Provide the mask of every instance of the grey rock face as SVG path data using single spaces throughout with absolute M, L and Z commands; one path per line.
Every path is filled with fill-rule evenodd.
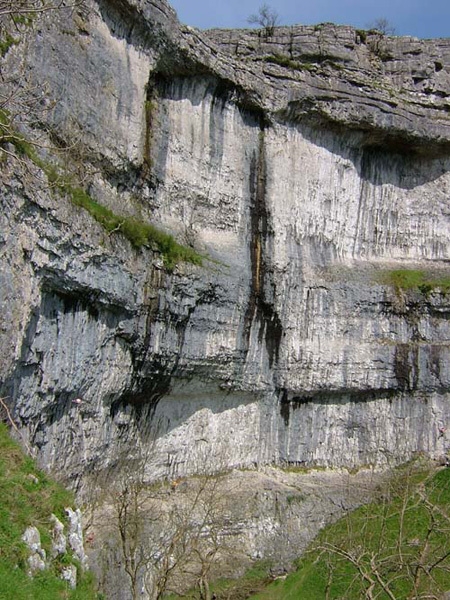
M 146 476 L 150 479 L 256 464 L 287 463 L 334 466 L 397 463 L 421 451 L 436 457 L 446 451 L 448 440 L 439 432 L 449 421 L 449 298 L 441 288 L 428 293 L 395 289 L 381 277 L 389 269 L 415 268 L 446 276 L 450 253 L 448 196 L 450 124 L 448 113 L 450 42 L 382 37 L 336 26 L 278 28 L 270 40 L 255 32 L 215 31 L 202 33 L 180 25 L 166 2 L 102 1 L 91 2 L 89 18 L 72 11 L 49 14 L 28 34 L 27 73 L 37 87 L 45 80 L 50 107 L 41 117 L 67 150 L 60 159 L 96 200 L 118 213 L 154 223 L 207 256 L 202 267 L 182 263 L 169 273 L 155 247 L 136 249 L 118 232 L 111 234 L 51 186 L 37 165 L 7 161 L 2 165 L 0 298 L 3 307 L 0 330 L 1 394 L 7 397 L 18 424 L 41 463 L 77 481 L 90 472 L 130 462 L 144 447 L 151 451 Z M 12 70 L 24 47 L 11 48 L 3 68 Z
M 274 35 L 266 38 L 260 30 L 211 30 L 205 34 L 223 50 L 261 72 L 266 82 L 278 87 L 276 94 L 284 106 L 277 107 L 277 115 L 294 119 L 315 118 L 316 122 L 333 122 L 351 129 L 370 131 L 368 145 L 383 145 L 383 139 L 402 146 L 406 141 L 409 146 L 420 145 L 427 140 L 439 143 L 448 137 L 446 112 L 448 104 L 450 47 L 447 39 L 435 40 L 421 40 L 410 37 L 389 37 L 373 31 L 361 31 L 353 28 L 326 23 L 313 26 L 276 27 Z
M 50 519 L 53 525 L 52 534 L 52 556 L 54 557 L 65 554 L 67 547 L 67 541 L 66 537 L 64 533 L 64 526 L 61 522 L 56 516 L 52 514 Z
M 76 588 L 77 578 L 77 569 L 74 565 L 70 565 L 65 567 L 64 567 L 61 572 L 61 579 L 62 579 L 67 582 L 69 586 L 72 590 Z
M 37 528 L 33 526 L 29 526 L 25 531 L 22 537 L 22 539 L 29 549 L 30 553 L 27 560 L 29 568 L 28 574 L 32 576 L 37 572 L 46 569 L 46 553 L 41 545 L 40 534 Z
M 87 559 L 84 548 L 83 540 L 82 517 L 80 509 L 73 510 L 70 507 L 65 509 L 65 511 L 69 520 L 68 543 L 72 551 L 83 567 L 87 568 Z

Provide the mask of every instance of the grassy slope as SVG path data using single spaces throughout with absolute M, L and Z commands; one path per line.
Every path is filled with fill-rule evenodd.
M 97 597 L 91 575 L 87 573 L 82 574 L 77 590 L 69 590 L 68 585 L 57 576 L 64 565 L 77 564 L 69 553 L 54 561 L 48 569 L 33 578 L 28 577 L 26 560 L 29 553 L 20 538 L 28 526 L 35 525 L 40 531 L 42 544 L 48 556 L 51 542 L 50 535 L 50 514 L 55 514 L 61 521 L 65 522 L 64 508 L 74 504 L 72 495 L 37 469 L 33 461 L 24 455 L 20 448 L 9 436 L 6 426 L 0 422 L 0 600 L 55 600 L 59 599 L 82 600 L 93 600 Z
M 302 597 L 309 600 L 374 598 L 394 600 L 441 597 L 450 587 L 450 468 L 431 473 L 427 470 L 408 467 L 400 472 L 380 493 L 378 500 L 355 511 L 335 524 L 323 530 L 306 555 L 299 561 L 297 570 L 284 580 L 275 581 L 262 592 L 250 598 L 254 600 L 297 600 Z

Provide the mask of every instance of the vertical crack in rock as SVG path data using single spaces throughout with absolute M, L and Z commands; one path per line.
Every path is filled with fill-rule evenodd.
M 218 171 L 220 171 L 222 164 L 224 148 L 224 112 L 232 94 L 232 87 L 228 84 L 219 79 L 219 82 L 214 82 L 214 89 L 212 93 L 212 97 L 211 108 L 209 116 L 209 138 L 210 164 Z
M 269 227 L 269 215 L 266 202 L 267 170 L 265 150 L 265 125 L 261 118 L 259 125 L 260 129 L 259 133 L 258 148 L 254 152 L 251 160 L 249 178 L 250 206 L 250 226 L 251 230 L 250 247 L 250 255 L 252 275 L 248 306 L 244 318 L 244 343 L 248 352 L 252 325 L 256 321 L 259 325 L 259 343 L 265 341 L 270 367 L 279 359 L 279 348 L 282 335 L 282 326 L 281 321 L 273 305 L 273 299 L 267 299 L 265 291 L 269 278 L 267 251 L 269 244 L 269 237 L 273 235 Z
M 164 282 L 165 272 L 157 269 L 151 268 L 150 276 L 146 283 L 141 317 L 144 321 L 142 341 L 134 347 L 132 352 L 133 372 L 129 390 L 111 404 L 110 413 L 112 418 L 127 405 L 131 405 L 134 409 L 137 418 L 139 419 L 145 406 L 152 405 L 153 411 L 162 397 L 169 392 L 171 379 L 178 362 L 170 369 L 163 358 L 157 356 L 150 359 L 152 329 L 159 312 L 159 303 L 158 290 L 164 288 Z
M 438 383 L 438 385 L 442 385 L 441 378 L 441 350 L 440 346 L 436 345 L 430 345 L 430 349 L 429 364 L 430 371 L 435 378 Z
M 419 378 L 419 353 L 417 345 L 405 344 L 398 344 L 395 350 L 394 365 L 394 370 L 397 381 L 398 387 L 401 391 L 413 391 L 418 388 Z
M 143 179 L 147 178 L 150 173 L 152 167 L 151 148 L 153 125 L 153 115 L 156 105 L 156 94 L 154 86 L 151 85 L 151 81 L 150 80 L 147 89 L 146 98 L 144 106 L 144 139 L 143 150 L 142 173 Z
M 367 212 L 367 198 L 370 192 L 370 183 L 371 177 L 376 177 L 376 172 L 374 169 L 374 157 L 372 152 L 365 148 L 362 153 L 361 162 L 361 180 L 356 223 L 353 244 L 353 257 L 359 256 L 363 250 L 364 244 L 364 229 L 362 221 Z
M 280 414 L 284 422 L 285 427 L 288 428 L 290 419 L 290 403 L 288 393 L 286 389 L 281 389 L 279 396 Z

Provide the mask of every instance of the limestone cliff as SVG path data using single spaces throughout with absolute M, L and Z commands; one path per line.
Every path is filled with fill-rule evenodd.
M 446 446 L 445 427 L 450 418 L 450 299 L 441 285 L 409 290 L 391 284 L 385 274 L 390 270 L 414 268 L 443 279 L 450 259 L 450 41 L 388 37 L 334 25 L 279 27 L 269 39 L 257 31 L 197 31 L 179 24 L 173 10 L 162 0 L 90 0 L 88 11 L 66 10 L 46 14 L 3 58 L 3 72 L 14 72 L 23 55 L 29 91 L 44 107 L 39 121 L 53 147 L 65 148 L 59 159 L 95 200 L 117 213 L 156 224 L 205 256 L 202 267 L 183 262 L 169 270 L 156 247 L 135 248 L 118 230 L 110 234 L 50 184 L 41 168 L 27 159 L 2 162 L 0 378 L 2 395 L 8 398 L 16 420 L 42 464 L 76 479 L 157 438 L 148 477 L 183 475 L 205 469 L 285 463 L 334 466 L 396 463 L 418 452 L 441 455 Z M 50 162 L 56 158 L 49 149 L 42 151 Z M 148 435 L 150 418 L 156 428 Z

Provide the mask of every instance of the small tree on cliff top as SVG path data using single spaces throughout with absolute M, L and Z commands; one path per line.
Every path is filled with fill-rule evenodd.
M 377 31 L 384 35 L 395 35 L 396 31 L 395 27 L 386 19 L 386 18 L 382 17 L 375 20 L 368 25 L 369 29 Z
M 274 28 L 279 24 L 279 16 L 277 12 L 265 3 L 259 7 L 258 12 L 249 16 L 247 20 L 248 24 L 257 25 L 263 27 L 264 29 L 265 36 L 268 37 L 272 36 L 274 32 Z

